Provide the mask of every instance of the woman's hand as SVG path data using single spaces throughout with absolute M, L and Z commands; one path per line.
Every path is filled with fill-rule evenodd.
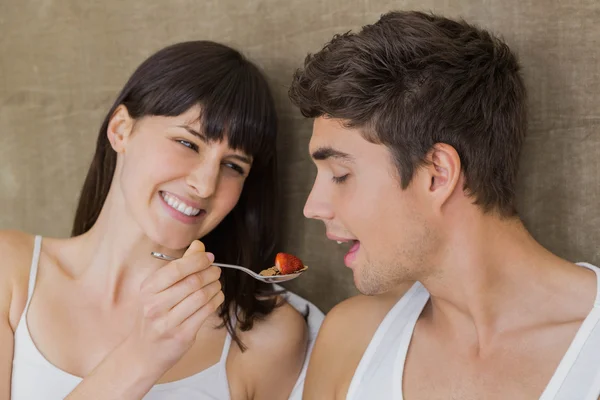
M 169 369 L 188 351 L 195 341 L 197 333 L 204 322 L 224 302 L 224 296 L 219 279 L 221 272 L 220 268 L 211 265 L 215 257 L 210 253 L 206 253 L 204 246 L 200 241 L 195 241 L 190 246 L 182 258 L 172 261 L 148 277 L 141 285 L 141 297 L 142 305 L 133 330 L 127 340 L 144 353 L 165 372 Z
M 219 279 L 221 272 L 219 268 L 211 265 L 214 260 L 214 255 L 205 252 L 204 244 L 196 240 L 190 246 L 182 258 L 169 263 L 152 274 L 141 284 L 141 306 L 132 331 L 124 341 L 88 376 L 77 387 L 67 398 L 68 400 L 119 399 L 141 399 L 164 374 L 168 370 L 188 351 L 195 341 L 197 333 L 208 317 L 217 310 L 224 300 L 224 296 Z

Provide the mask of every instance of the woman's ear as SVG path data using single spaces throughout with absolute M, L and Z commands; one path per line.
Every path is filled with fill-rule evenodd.
M 110 143 L 115 152 L 120 153 L 124 153 L 129 138 L 133 129 L 134 121 L 127 109 L 124 105 L 119 105 L 115 110 L 112 115 L 109 122 L 107 132 L 107 136 Z

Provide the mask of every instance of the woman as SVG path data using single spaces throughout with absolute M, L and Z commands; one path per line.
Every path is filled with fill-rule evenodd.
M 273 288 L 234 270 L 222 270 L 210 265 L 213 260 L 244 265 L 258 271 L 273 264 L 276 233 L 276 116 L 272 97 L 262 73 L 235 50 L 213 42 L 201 41 L 172 45 L 151 56 L 133 74 L 110 109 L 99 132 L 96 151 L 81 194 L 71 239 L 49 239 L 13 232 L 1 233 L 0 289 L 3 317 L 0 327 L 0 399 L 30 399 L 227 399 L 287 399 L 303 366 L 307 345 L 306 324 L 299 312 L 277 296 Z M 152 250 L 182 258 L 169 263 L 150 257 Z

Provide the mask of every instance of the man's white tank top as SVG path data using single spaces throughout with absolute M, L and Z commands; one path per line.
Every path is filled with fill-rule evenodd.
M 403 400 L 402 387 L 402 380 L 407 353 L 416 323 L 429 298 L 429 292 L 417 281 L 388 313 L 379 326 L 363 356 L 356 370 L 348 390 L 347 400 Z M 593 308 L 585 319 L 539 400 L 597 400 L 600 395 L 600 268 L 586 263 L 577 263 L 581 266 L 593 270 L 596 274 L 598 281 L 598 289 Z
M 27 304 L 16 329 L 14 339 L 13 366 L 11 381 L 11 400 L 57 400 L 65 398 L 83 379 L 58 368 L 45 358 L 36 346 L 30 335 L 27 324 L 27 312 L 34 291 L 41 248 L 42 237 L 36 236 L 30 273 Z M 144 396 L 143 400 L 186 400 L 190 399 L 207 400 L 229 400 L 230 395 L 226 369 L 226 362 L 232 340 L 228 332 L 220 359 L 216 364 L 194 375 L 180 380 L 156 385 Z M 308 347 L 304 366 L 289 399 L 301 400 L 307 367 L 317 334 L 324 317 L 323 313 L 314 305 L 296 294 L 288 292 L 284 294 L 289 304 L 302 313 L 309 312 L 307 320 L 309 332 Z

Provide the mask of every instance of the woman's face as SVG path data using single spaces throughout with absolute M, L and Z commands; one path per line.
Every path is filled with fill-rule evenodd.
M 170 249 L 182 249 L 188 246 L 193 240 L 204 236 L 217 226 L 234 207 L 238 201 L 252 164 L 252 158 L 241 151 L 230 149 L 226 138 L 219 142 L 208 142 L 202 131 L 199 120 L 200 108 L 194 107 L 177 117 L 151 116 L 127 123 L 128 114 L 124 108 L 113 116 L 108 133 L 114 148 L 119 152 L 115 179 L 120 189 L 127 212 L 151 240 Z M 118 123 L 122 115 L 123 121 Z

